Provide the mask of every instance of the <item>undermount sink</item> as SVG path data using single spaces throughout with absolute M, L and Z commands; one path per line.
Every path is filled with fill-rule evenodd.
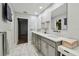
M 45 34 L 50 37 L 57 38 L 58 36 L 50 34 Z
M 42 34 L 48 36 L 46 37 L 58 38 L 58 36 L 54 34 L 50 33 L 39 32 Z

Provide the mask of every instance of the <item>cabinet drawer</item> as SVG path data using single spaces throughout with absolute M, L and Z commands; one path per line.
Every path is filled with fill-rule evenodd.
M 67 56 L 75 56 L 73 54 L 64 50 L 60 52 Z
M 46 41 L 46 43 L 54 47 L 57 46 L 54 44 L 56 43 L 46 38 L 43 38 L 44 41 Z

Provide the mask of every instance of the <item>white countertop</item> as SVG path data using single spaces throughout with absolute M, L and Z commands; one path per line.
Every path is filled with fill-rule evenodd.
M 75 56 L 79 56 L 79 46 L 72 49 L 64 47 L 65 46 L 60 45 L 59 47 L 58 45 L 58 48 L 62 48 L 64 50 L 68 51 L 68 52 L 73 54 Z
M 33 31 L 31 32 L 41 36 L 46 38 L 55 42 L 58 42 L 62 40 L 60 39 L 58 39 L 60 38 L 54 35 L 49 35 L 42 33 Z

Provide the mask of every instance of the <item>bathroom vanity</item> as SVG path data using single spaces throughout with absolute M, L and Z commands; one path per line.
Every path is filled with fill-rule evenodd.
M 55 56 L 59 55 L 58 50 L 57 50 L 59 45 L 61 44 L 61 40 L 59 39 L 57 38 L 59 37 L 48 36 L 47 34 L 36 32 L 32 32 L 32 43 L 35 47 L 40 54 L 41 52 L 41 55 L 48 56 Z

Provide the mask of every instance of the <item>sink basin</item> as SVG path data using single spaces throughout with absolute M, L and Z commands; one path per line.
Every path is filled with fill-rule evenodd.
M 57 38 L 58 36 L 50 34 L 45 34 L 50 37 Z

